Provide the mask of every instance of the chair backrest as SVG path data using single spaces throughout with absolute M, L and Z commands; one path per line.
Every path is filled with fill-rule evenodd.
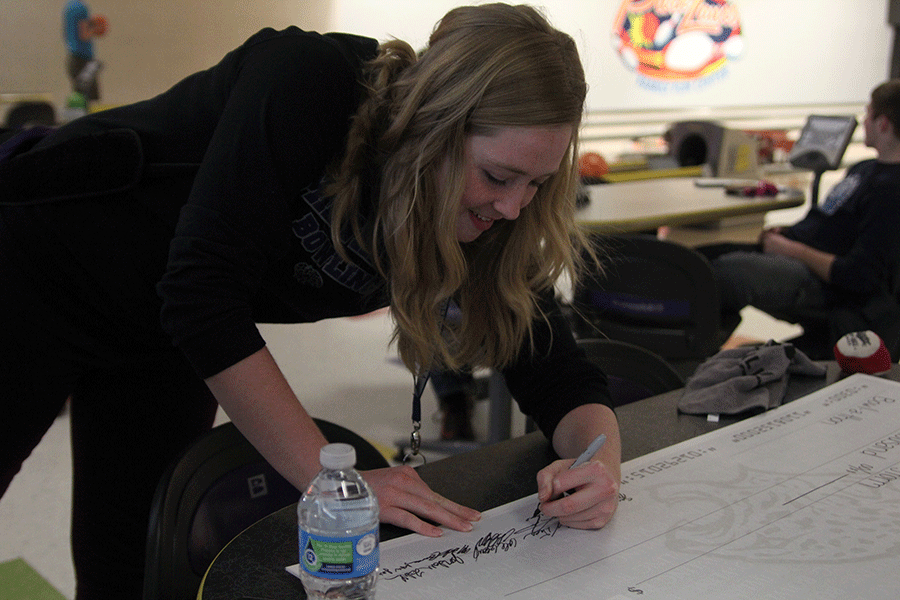
M 215 428 L 195 442 L 161 479 L 152 504 L 146 556 L 144 600 L 194 600 L 202 578 L 217 553 L 239 533 L 260 519 L 299 500 L 301 493 L 271 467 L 230 421 Z M 357 453 L 357 467 L 364 470 L 389 466 L 386 459 L 370 443 L 350 430 L 316 418 L 316 423 L 330 442 L 344 442 L 353 445 Z
M 717 352 L 721 342 L 719 294 L 713 271 L 707 259 L 698 252 L 683 245 L 648 235 L 602 237 L 602 251 L 607 257 L 602 272 L 588 276 L 574 292 L 575 328 L 580 337 L 602 337 L 629 342 L 650 349 L 668 360 L 706 358 Z
M 56 124 L 56 117 L 53 105 L 48 102 L 42 101 L 23 101 L 17 103 L 10 108 L 6 116 L 6 127 L 15 130 L 34 125 L 39 125 L 52 126 Z
M 613 406 L 616 407 L 659 394 L 682 388 L 685 384 L 684 380 L 671 364 L 657 354 L 645 348 L 626 342 L 607 339 L 581 339 L 576 342 L 585 352 L 589 360 L 600 367 L 606 375 Z

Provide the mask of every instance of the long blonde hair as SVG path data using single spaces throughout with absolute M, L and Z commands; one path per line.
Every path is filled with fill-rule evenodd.
M 438 23 L 425 50 L 418 56 L 407 43 L 394 40 L 381 45 L 378 57 L 367 66 L 366 83 L 370 92 L 353 121 L 343 162 L 335 175 L 332 235 L 341 253 L 348 234 L 370 251 L 388 284 L 397 344 L 402 361 L 413 371 L 439 366 L 452 369 L 465 365 L 502 367 L 516 358 L 540 313 L 536 296 L 550 288 L 563 272 L 575 279 L 586 241 L 574 222 L 577 138 L 575 133 L 558 172 L 545 183 L 515 221 L 500 221 L 475 241 L 464 245 L 456 240 L 456 226 L 464 184 L 464 143 L 468 135 L 509 127 L 570 124 L 577 133 L 587 88 L 574 40 L 552 27 L 539 12 L 528 6 L 490 4 L 453 9 Z M 459 304 L 462 320 L 442 323 L 441 315 L 451 297 Z M 367 195 L 372 188 L 377 196 L 368 200 L 376 208 L 367 210 Z

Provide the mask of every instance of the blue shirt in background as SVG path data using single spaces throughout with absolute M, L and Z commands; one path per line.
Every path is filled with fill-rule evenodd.
M 89 40 L 81 40 L 79 34 L 79 22 L 89 19 L 89 11 L 87 6 L 80 0 L 70 0 L 66 5 L 63 12 L 63 34 L 68 51 L 72 54 L 87 60 L 92 60 L 94 56 L 93 47 L 93 43 Z

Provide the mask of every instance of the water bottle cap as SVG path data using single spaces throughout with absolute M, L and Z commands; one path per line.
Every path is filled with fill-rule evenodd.
M 73 92 L 67 97 L 66 102 L 66 108 L 87 108 L 87 102 L 84 96 L 77 92 Z
M 345 443 L 334 443 L 324 446 L 320 451 L 320 462 L 323 468 L 340 470 L 354 467 L 356 460 L 356 455 L 354 447 Z

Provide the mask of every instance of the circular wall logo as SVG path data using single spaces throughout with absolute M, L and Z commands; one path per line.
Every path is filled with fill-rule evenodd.
M 738 9 L 729 0 L 625 0 L 619 9 L 613 30 L 613 45 L 626 66 L 648 78 L 660 80 L 695 80 L 707 77 L 723 68 L 728 60 L 736 58 L 744 51 Z

